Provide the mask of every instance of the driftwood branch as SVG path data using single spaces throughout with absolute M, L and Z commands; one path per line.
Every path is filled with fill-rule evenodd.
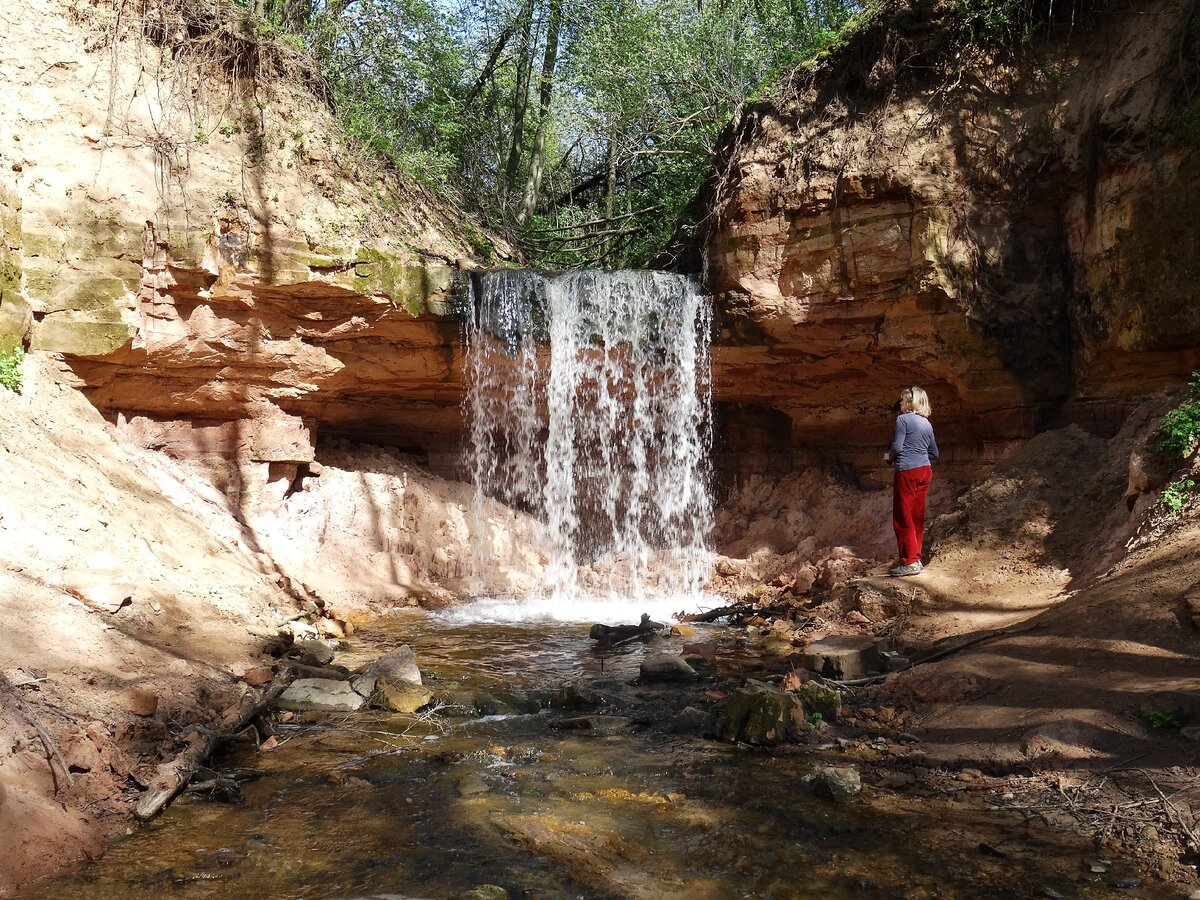
M 212 729 L 197 730 L 198 737 L 175 758 L 159 766 L 146 792 L 139 801 L 135 810 L 136 819 L 144 822 L 154 818 L 186 787 L 190 779 L 204 764 L 220 743 L 241 731 L 286 688 L 291 679 L 291 672 L 282 673 L 261 693 L 249 688 L 234 710 L 227 715 Z

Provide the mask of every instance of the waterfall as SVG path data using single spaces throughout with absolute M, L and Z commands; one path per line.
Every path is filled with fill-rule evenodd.
M 531 513 L 547 526 L 545 593 L 564 603 L 586 596 L 698 598 L 708 574 L 707 536 L 713 520 L 708 466 L 711 440 L 710 305 L 689 278 L 657 271 L 575 272 L 552 277 L 524 271 L 484 273 L 474 281 L 466 330 L 468 392 L 464 407 L 470 426 L 466 463 L 474 482 L 475 571 L 494 564 L 483 498 L 490 496 Z

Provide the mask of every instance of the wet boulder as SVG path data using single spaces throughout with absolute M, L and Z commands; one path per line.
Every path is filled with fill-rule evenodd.
M 709 674 L 715 672 L 717 660 L 717 648 L 715 642 L 692 642 L 685 643 L 681 651 L 681 655 L 686 662 L 700 673 Z
M 307 639 L 305 640 L 297 640 L 288 651 L 288 656 L 295 659 L 303 665 L 312 666 L 325 666 L 330 664 L 335 656 L 334 652 L 324 641 L 315 639 Z
M 799 698 L 767 684 L 751 680 L 730 696 L 717 726 L 717 734 L 720 740 L 758 745 L 772 745 L 791 739 L 806 722 L 803 706 Z
M 538 713 L 541 708 L 538 701 L 507 692 L 498 691 L 487 693 L 478 693 L 474 697 L 473 703 L 476 714 L 483 716 L 508 715 L 532 715 Z
M 815 680 L 804 682 L 792 691 L 799 699 L 807 713 L 811 716 L 818 716 L 828 722 L 836 722 L 839 715 L 841 704 L 840 694 L 835 690 L 821 684 Z
M 415 652 L 407 645 L 401 645 L 368 665 L 362 672 L 351 680 L 353 689 L 365 697 L 370 697 L 374 692 L 377 679 L 381 677 L 387 677 L 399 679 L 419 685 L 423 683 L 421 673 L 417 664 Z
M 646 657 L 641 663 L 639 677 L 643 683 L 654 682 L 689 681 L 699 679 L 699 674 L 683 657 L 669 654 L 654 654 Z
M 371 698 L 371 706 L 400 713 L 414 713 L 433 699 L 433 692 L 422 685 L 404 679 L 382 676 L 376 679 L 375 688 Z

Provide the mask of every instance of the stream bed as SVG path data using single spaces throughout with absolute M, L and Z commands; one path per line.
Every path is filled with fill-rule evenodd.
M 814 733 L 799 744 L 762 750 L 720 743 L 679 725 L 679 713 L 689 706 L 716 717 L 724 693 L 762 670 L 757 648 L 742 632 L 707 626 L 693 639 L 718 643 L 717 678 L 690 684 L 635 684 L 646 649 L 671 650 L 675 641 L 636 642 L 598 654 L 583 624 L 466 622 L 420 612 L 379 619 L 357 635 L 337 661 L 353 668 L 404 642 L 412 646 L 440 708 L 416 715 L 367 712 L 330 715 L 315 724 L 281 724 L 272 753 L 235 748 L 213 763 L 214 767 L 254 767 L 266 775 L 244 784 L 244 802 L 231 805 L 182 796 L 160 818 L 117 843 L 103 859 L 62 880 L 33 887 L 23 896 L 45 898 L 341 898 L 381 896 L 442 900 L 484 884 L 502 886 L 513 898 L 998 898 L 1187 897 L 1177 888 L 1146 880 L 1119 860 L 1097 867 L 1095 849 L 1082 837 L 1030 826 L 1012 812 L 987 809 L 987 792 L 904 794 L 880 786 L 879 765 L 916 764 L 919 744 L 903 750 L 914 759 L 898 759 L 864 741 L 836 741 L 837 729 Z M 865 789 L 840 801 L 820 798 L 804 778 L 830 765 L 859 767 Z M 587 705 L 589 691 L 604 701 L 596 709 L 562 708 Z

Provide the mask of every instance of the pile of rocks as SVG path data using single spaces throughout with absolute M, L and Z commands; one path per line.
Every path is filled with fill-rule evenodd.
M 333 664 L 335 652 L 324 640 L 302 640 L 294 643 L 288 654 L 293 660 L 292 664 L 300 675 L 276 701 L 277 708 L 293 711 L 353 712 L 367 706 L 402 713 L 414 713 L 433 700 L 433 693 L 424 686 L 415 654 L 409 646 L 401 645 L 357 672 Z

